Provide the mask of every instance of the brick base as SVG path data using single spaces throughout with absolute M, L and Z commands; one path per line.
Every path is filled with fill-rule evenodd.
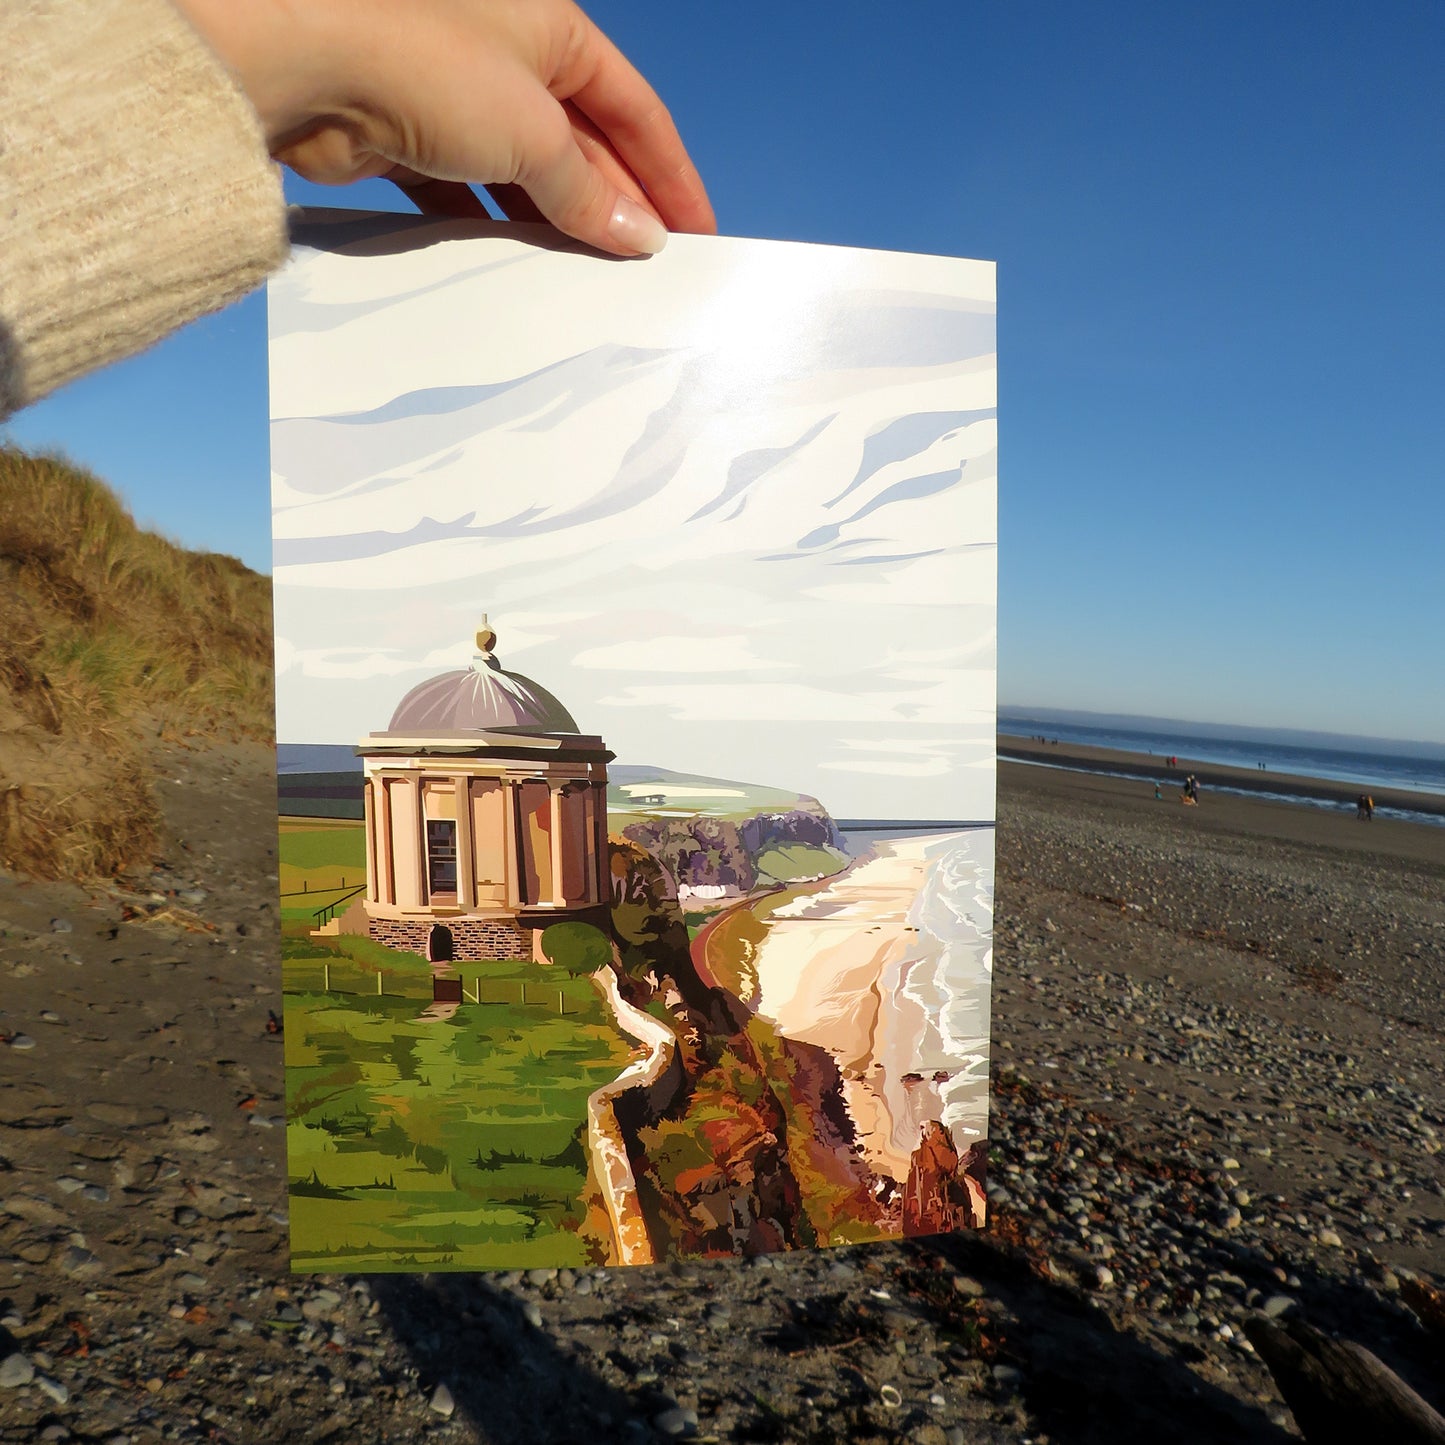
M 533 930 L 506 919 L 452 918 L 437 921 L 450 931 L 453 939 L 453 960 L 458 961 L 510 961 L 533 958 Z M 368 936 L 388 947 L 427 957 L 429 937 L 434 923 L 427 920 L 402 920 L 369 918 Z

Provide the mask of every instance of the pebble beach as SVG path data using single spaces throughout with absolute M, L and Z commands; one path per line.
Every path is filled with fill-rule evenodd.
M 1445 829 L 1216 794 L 1190 809 L 1126 779 L 1005 763 L 999 765 L 988 1230 L 973 1234 L 793 1255 L 640 1268 L 417 1277 L 294 1277 L 287 1271 L 283 1100 L 275 923 L 275 801 L 269 749 L 238 746 L 176 751 L 165 758 L 166 845 L 154 872 L 127 892 L 0 881 L 0 1441 L 192 1441 L 873 1441 L 962 1442 L 1281 1441 L 1299 1437 L 1291 1415 L 1241 1330 L 1251 1315 L 1296 1316 L 1365 1344 L 1439 1409 L 1445 1347 L 1429 1303 L 1445 1282 Z

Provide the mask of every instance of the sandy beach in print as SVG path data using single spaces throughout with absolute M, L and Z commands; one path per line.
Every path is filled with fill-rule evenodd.
M 990 976 L 992 829 L 909 837 L 876 842 L 869 857 L 804 896 L 791 898 L 763 916 L 767 930 L 751 960 L 757 981 L 754 1007 L 789 1037 L 823 1047 L 835 1057 L 843 1075 L 845 1099 L 870 1168 L 903 1181 L 923 1124 L 934 1118 L 946 1124 L 960 1150 L 986 1134 L 988 1013 Z

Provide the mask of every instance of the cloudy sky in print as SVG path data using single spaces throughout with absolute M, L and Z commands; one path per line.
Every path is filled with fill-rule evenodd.
M 469 664 L 480 614 L 488 614 L 503 667 L 529 676 L 564 700 L 583 732 L 600 733 L 621 761 L 780 786 L 815 795 L 839 818 L 992 819 L 995 673 L 996 456 L 993 264 L 774 242 L 674 236 L 661 256 L 633 264 L 599 258 L 536 228 L 317 213 L 269 295 L 279 739 L 344 744 L 385 726 L 400 695 L 431 674 Z

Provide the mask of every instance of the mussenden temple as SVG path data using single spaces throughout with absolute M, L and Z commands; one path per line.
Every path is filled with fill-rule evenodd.
M 540 959 L 540 931 L 561 920 L 584 920 L 606 926 L 608 901 L 606 765 L 613 757 L 599 737 L 580 734 L 566 707 L 537 683 L 502 668 L 493 650 L 497 638 L 483 619 L 471 667 L 430 677 L 403 696 L 385 731 L 368 734 L 355 747 L 363 761 L 367 883 L 364 894 L 318 932 L 364 934 L 387 946 L 420 954 L 432 961 Z

